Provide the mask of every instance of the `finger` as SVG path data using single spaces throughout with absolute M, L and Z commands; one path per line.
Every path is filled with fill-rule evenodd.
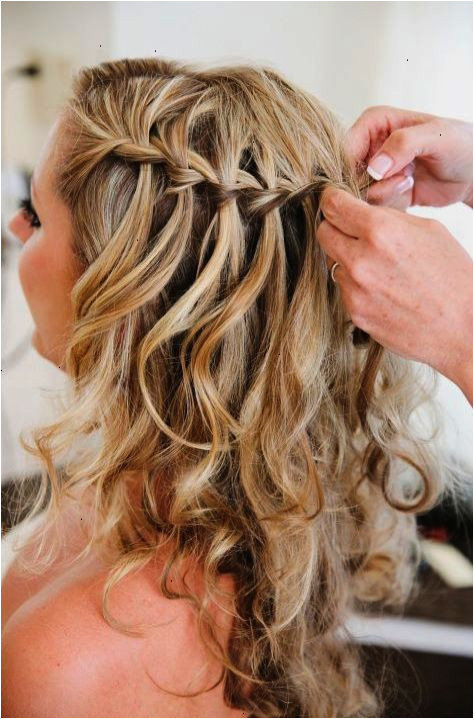
M 430 122 L 395 130 L 385 141 L 378 152 L 370 160 L 367 171 L 375 180 L 387 179 L 398 173 L 415 158 L 443 153 L 443 146 L 446 142 L 443 138 L 443 134 L 440 130 L 440 123 L 436 120 Z
M 339 262 L 344 268 L 349 268 L 354 259 L 360 252 L 356 238 L 346 235 L 338 229 L 327 220 L 323 220 L 316 231 L 316 238 L 326 255 L 326 264 L 330 270 L 335 261 Z M 339 267 L 337 271 L 339 274 Z
M 344 142 L 346 151 L 352 161 L 353 167 L 357 163 L 367 164 L 368 160 L 378 152 L 385 139 L 398 129 L 431 121 L 435 116 L 424 113 L 382 105 L 367 108 L 352 125 L 346 133 Z
M 410 190 L 397 196 L 393 196 L 384 201 L 383 207 L 388 208 L 395 209 L 404 212 L 413 205 L 413 192 L 414 191 Z
M 325 257 L 326 265 L 330 271 L 333 265 L 336 261 L 333 257 L 325 253 Z
M 323 213 L 325 219 L 338 228 L 341 232 L 354 238 L 364 237 L 369 223 L 373 222 L 374 213 L 377 213 L 377 208 L 371 206 L 362 200 L 341 189 L 332 187 L 328 187 L 323 192 L 320 199 L 320 207 Z
M 329 272 L 331 272 L 332 268 L 337 261 L 338 265 L 334 272 L 334 280 L 330 279 L 337 284 L 341 284 L 345 286 L 352 281 L 349 273 L 346 266 L 342 264 L 340 260 L 336 260 L 332 257 L 326 254 L 326 264 Z
M 367 203 L 374 205 L 378 205 L 400 209 L 406 209 L 411 200 L 414 183 L 414 179 L 412 175 L 406 175 L 399 173 L 391 178 L 381 181 L 370 186 L 367 193 Z
M 410 162 L 407 166 L 402 169 L 401 173 L 405 176 L 412 176 L 414 175 L 415 167 L 415 162 Z
M 354 280 L 346 267 L 342 264 L 338 264 L 334 271 L 334 280 L 331 276 L 330 281 L 338 285 L 341 298 L 344 306 L 351 319 L 353 314 L 352 309 L 354 307 L 356 299 L 360 294 L 360 288 Z M 367 336 L 359 329 L 355 337 L 357 342 L 360 344 L 367 340 Z M 328 257 L 328 266 L 329 272 L 334 264 L 334 260 Z
M 334 280 L 330 276 L 331 281 L 340 286 L 342 291 L 347 292 L 347 288 L 353 286 L 353 282 L 351 277 L 346 267 L 340 263 L 339 263 L 334 271 Z M 327 264 L 329 273 L 331 273 L 331 270 L 335 262 L 336 261 L 328 257 L 327 260 Z

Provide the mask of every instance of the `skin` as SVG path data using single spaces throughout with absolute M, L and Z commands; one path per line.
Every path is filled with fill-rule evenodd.
M 439 190 L 449 183 L 465 182 L 439 173 L 443 164 L 421 152 L 407 151 L 408 139 L 391 149 L 402 157 L 394 166 L 384 191 L 371 193 L 374 204 L 395 206 L 373 207 L 339 190 L 329 191 L 322 198 L 325 219 L 318 229 L 317 237 L 328 254 L 328 265 L 336 258 L 342 262 L 336 273 L 343 297 L 356 324 L 394 351 L 430 364 L 458 383 L 469 395 L 469 356 L 471 381 L 469 398 L 472 402 L 472 263 L 469 257 L 442 224 L 398 212 L 414 202 L 429 204 L 429 176 L 426 172 L 429 158 L 440 204 Z M 182 661 L 189 670 L 199 649 L 197 635 L 192 640 L 185 625 L 183 635 L 186 651 L 176 656 L 176 629 L 164 640 L 139 642 L 116 634 L 103 621 L 98 622 L 103 578 L 98 567 L 85 568 L 79 577 L 70 573 L 45 586 L 16 612 L 13 607 L 2 638 L 3 678 L 5 685 L 3 713 L 8 716 L 51 716 L 130 716 L 139 711 L 156 716 L 247 716 L 225 706 L 219 689 L 212 699 L 206 693 L 189 708 L 166 696 L 158 708 L 155 687 L 145 687 L 139 696 L 126 693 L 126 687 L 143 687 L 143 667 L 152 673 L 157 667 L 166 672 L 154 678 L 169 687 L 174 677 L 165 673 Z M 9 227 L 23 245 L 19 266 L 20 281 L 36 326 L 32 340 L 39 354 L 63 368 L 65 343 L 72 320 L 71 291 L 80 271 L 72 251 L 71 217 L 68 210 L 53 192 L 54 169 L 64 140 L 58 120 L 50 131 L 34 173 L 32 199 L 42 226 L 34 230 L 21 210 L 10 220 Z M 127 619 L 132 607 L 156 608 L 156 588 L 147 572 L 127 580 L 117 598 Z M 375 112 L 358 125 L 353 144 L 359 154 L 374 152 L 370 141 L 379 117 Z M 165 626 L 177 616 L 182 626 L 188 621 L 187 609 L 164 599 L 158 608 L 159 619 Z M 405 174 L 414 175 L 416 190 L 401 198 L 395 187 Z M 90 641 L 97 642 L 94 658 L 94 672 L 90 672 Z M 418 179 L 428 191 L 418 199 Z M 2 587 L 2 597 L 8 597 L 8 576 Z M 472 205 L 472 163 L 470 194 L 464 200 Z M 385 128 L 391 136 L 394 125 L 387 125 L 385 111 Z M 137 621 L 150 619 L 149 615 L 132 617 Z M 74 692 L 63 691 L 74 680 Z M 431 147 L 420 144 L 416 135 L 416 149 Z M 224 637 L 229 628 L 222 618 Z M 444 200 L 459 201 L 449 194 Z M 458 339 L 470 335 L 470 342 Z M 471 283 L 471 299 L 466 288 Z M 180 681 L 176 691 L 184 689 Z
M 393 165 L 383 179 L 369 188 L 368 203 L 360 203 L 343 191 L 329 189 L 322 195 L 322 207 L 325 218 L 315 235 L 327 253 L 328 267 L 338 260 L 337 277 L 343 300 L 354 322 L 389 349 L 401 355 L 427 363 L 459 385 L 472 405 L 472 260 L 442 224 L 394 211 L 416 204 L 441 206 L 459 201 L 472 205 L 472 124 L 384 106 L 367 109 L 347 133 L 346 148 L 355 168 L 383 153 L 393 158 Z M 59 118 L 51 128 L 34 172 L 31 197 L 42 226 L 32 229 L 23 211 L 18 211 L 8 225 L 23 245 L 19 265 L 20 282 L 36 326 L 31 340 L 41 355 L 62 368 L 65 342 L 72 321 L 71 290 L 82 269 L 72 253 L 71 213 L 53 192 L 54 172 L 64 141 Z M 408 177 L 413 177 L 414 186 L 401 192 L 397 188 Z
M 71 290 L 81 271 L 72 249 L 72 228 L 70 212 L 66 205 L 55 195 L 53 188 L 54 171 L 64 142 L 59 119 L 51 127 L 33 174 L 31 192 L 32 204 L 41 223 L 41 227 L 32 227 L 25 212 L 21 209 L 9 220 L 9 228 L 22 244 L 18 268 L 21 285 L 35 324 L 31 342 L 39 354 L 63 370 L 65 342 L 69 333 L 72 320 Z
M 358 200 L 342 190 L 330 188 L 323 193 L 320 204 L 325 218 L 316 230 L 316 238 L 326 252 L 328 268 L 339 261 L 334 278 L 340 288 L 341 298 L 354 323 L 388 349 L 402 356 L 428 364 L 459 386 L 472 406 L 472 261 L 469 255 L 441 223 L 401 212 L 411 205 L 443 206 L 462 201 L 472 208 L 472 124 L 384 106 L 376 106 L 365 111 L 346 135 L 346 148 L 354 168 L 366 167 L 383 153 L 392 158 L 392 167 L 369 190 L 366 203 Z M 413 178 L 412 186 L 399 188 L 408 176 Z
M 124 621 L 159 622 L 163 627 L 147 633 L 145 639 L 125 637 L 108 626 L 102 617 L 101 598 L 107 572 L 99 558 L 93 554 L 80 566 L 64 571 L 63 563 L 85 545 L 80 505 L 64 508 L 59 531 L 64 540 L 64 550 L 48 572 L 38 577 L 25 578 L 14 561 L 2 583 L 2 713 L 6 716 L 195 716 L 246 717 L 247 713 L 227 706 L 223 699 L 223 684 L 197 698 L 179 699 L 158 690 L 153 681 L 175 691 L 186 691 L 186 681 L 205 663 L 205 653 L 188 606 L 183 600 L 173 602 L 158 593 L 155 568 L 149 566 L 127 577 L 113 591 L 112 610 Z M 63 370 L 65 344 L 72 321 L 71 291 L 82 270 L 72 250 L 72 221 L 69 210 L 54 193 L 54 172 L 64 146 L 64 135 L 58 119 L 49 132 L 33 174 L 31 200 L 42 226 L 32 228 L 24 211 L 20 210 L 10 219 L 9 228 L 22 244 L 19 265 L 20 282 L 36 326 L 32 338 L 33 345 L 40 355 Z M 220 663 L 213 660 L 193 689 L 208 687 L 220 676 Z M 215 609 L 215 615 L 219 625 L 218 637 L 225 642 L 230 629 L 229 614 Z M 218 584 L 227 591 L 234 593 L 233 577 L 222 574 Z M 193 570 L 197 589 L 201 580 L 199 571 Z M 129 488 L 133 503 L 138 486 Z M 64 691 L 65 686 L 74 687 L 74 691 Z
M 156 579 L 166 558 L 160 556 L 150 566 L 128 575 L 111 592 L 111 611 L 119 621 L 145 625 L 143 637 L 130 637 L 112 629 L 102 618 L 102 593 L 107 571 L 100 563 L 70 569 L 24 604 L 7 624 L 2 636 L 2 715 L 10 717 L 202 717 L 245 717 L 249 714 L 224 703 L 222 682 L 213 689 L 196 697 L 180 698 L 162 691 L 157 685 L 176 692 L 189 692 L 211 687 L 220 677 L 221 663 L 207 654 L 199 636 L 196 619 L 184 599 L 172 601 L 160 594 Z M 220 606 L 212 604 L 209 608 L 219 627 L 218 638 L 224 643 L 228 640 L 230 630 L 229 605 L 223 600 Z M 190 567 L 186 582 L 194 590 L 202 590 L 201 575 Z M 224 575 L 219 583 L 227 591 L 233 591 L 232 578 Z M 185 590 L 178 576 L 173 574 L 171 586 Z M 205 671 L 197 678 L 193 675 L 201 669 Z
M 368 165 L 369 175 L 373 161 L 382 154 L 387 155 L 394 163 L 370 188 L 367 197 L 369 204 L 383 205 L 404 209 L 412 205 L 440 207 L 462 201 L 472 208 L 472 123 L 385 106 L 376 106 L 367 109 L 348 131 L 346 138 L 346 149 L 354 167 Z M 406 174 L 413 176 L 414 183 L 412 191 L 399 191 L 398 184 Z

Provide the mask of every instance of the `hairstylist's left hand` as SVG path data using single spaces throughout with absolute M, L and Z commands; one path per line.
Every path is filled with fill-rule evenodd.
M 370 205 L 337 188 L 328 188 L 322 193 L 321 206 L 324 217 L 316 232 L 316 238 L 326 253 L 328 269 L 337 261 L 341 264 L 335 270 L 335 280 L 339 286 L 343 302 L 354 324 L 388 349 L 407 358 L 426 363 L 456 383 L 472 403 L 472 260 L 466 251 L 440 222 L 415 216 L 393 208 Z

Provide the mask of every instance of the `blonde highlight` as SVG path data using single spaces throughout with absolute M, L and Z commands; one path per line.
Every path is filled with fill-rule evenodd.
M 149 563 L 164 546 L 171 549 L 160 579 L 160 591 L 169 599 L 186 597 L 197 612 L 200 634 L 210 653 L 222 663 L 225 701 L 256 716 L 379 716 L 381 700 L 365 679 L 358 652 L 343 623 L 352 609 L 375 602 L 403 605 L 413 590 L 418 553 L 414 513 L 433 506 L 445 484 L 435 443 L 418 437 L 409 421 L 414 409 L 431 399 L 411 363 L 388 352 L 369 337 L 362 346 L 353 341 L 353 328 L 313 232 L 322 218 L 318 198 L 326 186 L 337 186 L 362 199 L 370 181 L 368 174 L 356 175 L 344 150 L 342 125 L 324 104 L 270 68 L 236 67 L 205 69 L 161 59 L 125 59 L 79 69 L 63 116 L 69 144 L 57 169 L 57 193 L 71 210 L 76 253 L 84 269 L 73 290 L 74 321 L 64 360 L 72 391 L 70 405 L 56 422 L 35 430 L 33 445 L 22 438 L 23 447 L 42 461 L 43 481 L 32 516 L 50 492 L 44 528 L 53 527 L 64 500 L 80 489 L 91 499 L 90 539 L 77 561 L 96 547 L 110 558 L 110 574 L 103 592 L 104 618 L 118 630 L 138 636 L 141 631 L 116 621 L 108 608 L 109 592 L 125 575 Z M 167 585 L 172 573 L 191 560 L 203 570 L 204 594 L 200 596 L 185 585 L 182 593 Z M 99 430 L 101 442 L 92 452 L 73 458 L 60 474 L 53 460 L 79 438 Z M 392 495 L 402 463 L 423 481 L 423 492 L 410 503 Z M 210 606 L 231 606 L 232 626 L 228 647 L 220 645 Z M 140 477 L 140 507 L 132 506 L 126 487 Z M 217 581 L 222 574 L 235 578 L 235 592 L 224 591 Z M 54 549 L 43 544 L 35 560 L 52 561 Z

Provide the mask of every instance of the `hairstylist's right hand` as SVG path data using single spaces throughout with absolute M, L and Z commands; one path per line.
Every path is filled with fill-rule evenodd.
M 368 191 L 367 200 L 370 204 L 389 206 L 403 210 L 412 205 L 442 207 L 457 202 L 463 202 L 473 208 L 472 123 L 448 118 L 385 106 L 373 106 L 365 110 L 346 134 L 346 150 L 355 170 L 366 169 L 377 182 L 372 184 Z
M 387 207 L 373 207 L 342 189 L 328 187 L 321 195 L 321 207 L 324 217 L 316 230 L 316 238 L 326 254 L 328 269 L 336 260 L 339 264 L 333 279 L 339 286 L 342 300 L 354 324 L 390 351 L 410 359 L 426 363 L 457 384 L 472 405 L 472 260 L 467 252 L 439 221 L 422 218 Z

